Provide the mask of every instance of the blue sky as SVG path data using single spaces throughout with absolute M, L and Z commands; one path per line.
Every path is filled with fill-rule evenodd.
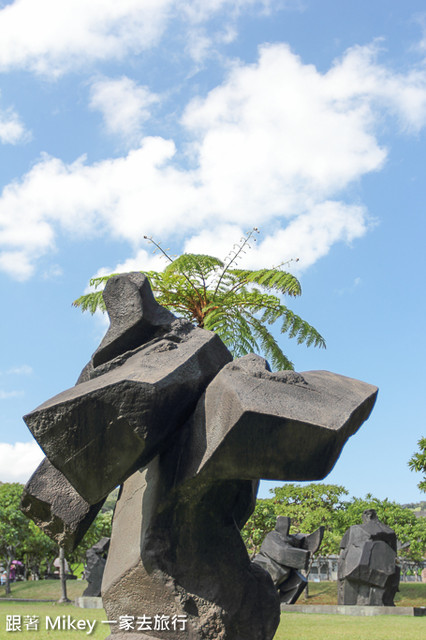
M 162 268 L 164 264 L 142 237 L 152 236 L 173 253 L 188 251 L 225 257 L 244 232 L 257 225 L 260 239 L 244 258 L 246 267 L 272 266 L 289 259 L 302 284 L 303 296 L 289 305 L 325 335 L 327 350 L 305 349 L 280 336 L 280 343 L 298 370 L 325 369 L 370 382 L 381 389 L 372 417 L 348 443 L 327 482 L 342 484 L 355 496 L 373 495 L 405 503 L 425 498 L 416 487 L 419 479 L 406 464 L 424 434 L 425 338 L 425 243 L 426 11 L 422 1 L 377 0 L 373 2 L 318 0 L 91 0 L 18 0 L 0 3 L 0 282 L 2 298 L 0 380 L 0 481 L 26 481 L 42 456 L 20 416 L 74 383 L 106 329 L 105 318 L 83 315 L 71 306 L 93 275 L 118 270 Z

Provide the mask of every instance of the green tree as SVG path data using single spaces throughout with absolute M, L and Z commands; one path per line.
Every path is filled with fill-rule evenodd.
M 325 341 L 317 330 L 283 304 L 282 296 L 296 297 L 301 295 L 301 287 L 297 278 L 279 267 L 268 269 L 253 270 L 237 269 L 235 265 L 239 257 L 247 248 L 258 229 L 253 229 L 225 262 L 209 255 L 184 254 L 173 260 L 152 238 L 146 238 L 162 253 L 169 263 L 162 272 L 152 271 L 143 272 L 149 279 L 154 294 L 158 302 L 169 310 L 201 327 L 217 333 L 236 358 L 251 352 L 263 353 L 275 369 L 293 369 L 293 365 L 280 348 L 269 327 L 280 321 L 282 333 L 308 346 L 325 347 Z M 98 309 L 105 310 L 101 289 L 77 298 L 72 305 L 93 313 Z M 91 279 L 90 284 L 98 290 L 116 273 Z
M 10 568 L 13 560 L 21 558 L 24 551 L 24 545 L 27 538 L 29 529 L 28 520 L 20 510 L 19 507 L 23 488 L 21 484 L 17 483 L 3 483 L 0 487 L 0 557 L 4 563 L 6 570 L 6 594 L 10 594 Z
M 33 521 L 28 519 L 28 533 L 23 543 L 23 552 L 25 560 L 25 565 L 26 569 L 30 569 L 33 576 L 40 576 L 42 572 L 42 565 L 47 570 L 47 563 L 49 559 L 54 559 L 57 554 L 57 543 L 49 538 Z
M 418 441 L 419 451 L 414 454 L 409 461 L 408 464 L 411 470 L 424 473 L 423 478 L 424 479 L 419 482 L 418 486 L 422 491 L 426 492 L 426 438 L 424 437 Z

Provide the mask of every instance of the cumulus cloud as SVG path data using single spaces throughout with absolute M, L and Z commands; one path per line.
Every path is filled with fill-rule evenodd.
M 63 0 L 59 3 L 55 0 L 16 0 L 0 10 L 0 68 L 7 70 L 14 67 L 19 67 L 46 74 L 63 72 L 90 60 L 102 60 L 122 57 L 128 52 L 138 52 L 152 46 L 159 39 L 172 4 L 172 0 L 90 0 Z
M 26 483 L 44 457 L 44 454 L 36 442 L 19 442 L 12 444 L 4 443 L 0 443 L 0 482 L 15 482 Z
M 414 68 L 403 73 L 397 73 L 390 69 L 377 64 L 377 59 L 380 52 L 380 39 L 368 46 L 356 46 L 348 50 L 341 60 L 337 62 L 327 75 L 328 81 L 336 100 L 340 101 L 343 109 L 348 105 L 357 106 L 367 112 L 375 108 L 380 108 L 389 110 L 398 118 L 401 128 L 410 131 L 417 131 L 425 125 L 426 117 L 426 75 L 423 68 Z
M 336 241 L 350 242 L 364 234 L 371 222 L 364 206 L 347 201 L 345 190 L 364 175 L 382 169 L 389 152 L 380 142 L 378 132 L 387 116 L 396 117 L 401 129 L 417 131 L 426 124 L 426 71 L 412 70 L 403 76 L 378 63 L 378 46 L 352 48 L 324 74 L 311 65 L 306 65 L 284 44 L 261 47 L 257 63 L 249 64 L 235 63 L 224 82 L 204 97 L 190 101 L 181 120 L 188 155 L 185 159 L 173 140 L 149 136 L 125 155 L 89 165 L 83 156 L 70 165 L 45 154 L 22 179 L 6 186 L 0 198 L 0 267 L 19 279 L 29 278 L 40 256 L 54 249 L 56 234 L 65 233 L 71 238 L 83 233 L 86 238 L 101 233 L 128 242 L 136 255 L 146 235 L 185 241 L 188 251 L 210 246 L 209 252 L 222 256 L 230 229 L 237 232 L 228 242 L 237 241 L 243 230 L 265 224 L 273 231 L 250 255 L 252 261 L 263 263 L 266 255 L 273 265 L 297 256 L 303 269 L 325 255 Z M 131 94 L 138 88 L 130 84 Z
M 40 74 L 57 75 L 93 61 L 102 61 L 122 58 L 130 53 L 137 54 L 156 45 L 172 20 L 183 19 L 189 23 L 200 23 L 220 11 L 236 12 L 245 7 L 256 6 L 263 10 L 276 3 L 265 0 L 207 0 L 193 3 L 186 0 L 98 0 L 36 0 L 15 0 L 0 10 L 0 69 L 23 68 Z
M 104 78 L 96 81 L 92 85 L 91 90 L 90 107 L 95 110 L 99 110 L 102 114 L 107 131 L 112 134 L 121 136 L 129 141 L 141 138 L 142 124 L 150 118 L 150 109 L 160 98 L 144 86 L 140 86 L 133 80 L 125 76 L 117 79 Z

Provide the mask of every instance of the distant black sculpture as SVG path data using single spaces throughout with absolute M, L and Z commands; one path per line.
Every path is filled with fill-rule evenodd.
M 101 587 L 110 541 L 110 537 L 105 537 L 86 551 L 86 559 L 85 578 L 88 582 L 88 586 L 83 593 L 84 597 L 101 597 Z
M 75 386 L 54 397 L 24 418 L 57 473 L 65 477 L 54 485 L 67 502 L 70 483 L 80 498 L 77 522 L 66 515 L 60 535 L 78 538 L 86 527 L 87 509 L 99 510 L 106 495 L 118 484 L 122 484 L 113 519 L 112 537 L 102 584 L 103 603 L 109 620 L 118 620 L 119 616 L 146 617 L 145 626 L 134 627 L 131 640 L 157 638 L 180 640 L 271 640 L 279 623 L 279 595 L 269 574 L 249 559 L 239 531 L 253 511 L 259 479 L 310 480 L 323 478 L 332 469 L 346 441 L 368 417 L 376 399 L 377 387 L 324 371 L 272 373 L 264 359 L 252 354 L 234 361 L 219 337 L 174 316 L 155 302 L 147 278 L 139 272 L 112 277 L 105 287 L 104 298 L 112 325 Z M 57 537 L 62 512 L 57 495 L 48 500 L 37 482 L 38 470 L 25 489 L 26 513 L 49 534 Z M 129 640 L 129 633 L 112 624 L 111 640 Z M 146 620 L 158 621 L 150 628 Z
M 279 516 L 276 523 L 275 530 L 267 534 L 261 546 L 260 551 L 253 560 L 270 574 L 274 584 L 278 591 L 281 604 L 294 604 L 306 587 L 307 579 L 299 570 L 307 570 L 311 558 L 319 548 L 324 534 L 324 526 L 319 527 L 316 531 L 309 535 L 300 533 L 290 535 L 289 531 L 292 520 L 288 517 Z
M 362 518 L 363 524 L 351 526 L 346 532 L 340 544 L 341 551 L 338 563 L 338 603 L 348 605 L 394 606 L 394 596 L 398 590 L 400 575 L 400 567 L 396 564 L 397 554 L 397 541 L 395 533 L 391 528 L 379 521 L 375 509 L 369 509 L 363 512 Z

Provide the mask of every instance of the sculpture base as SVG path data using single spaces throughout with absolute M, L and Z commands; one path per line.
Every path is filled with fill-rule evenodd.
M 81 608 L 100 609 L 104 608 L 103 607 L 102 597 L 87 596 L 79 596 L 75 601 L 75 605 Z
M 291 605 L 281 604 L 281 612 L 290 613 L 332 614 L 336 614 L 354 616 L 398 615 L 413 616 L 426 616 L 426 607 L 379 606 L 338 605 Z

